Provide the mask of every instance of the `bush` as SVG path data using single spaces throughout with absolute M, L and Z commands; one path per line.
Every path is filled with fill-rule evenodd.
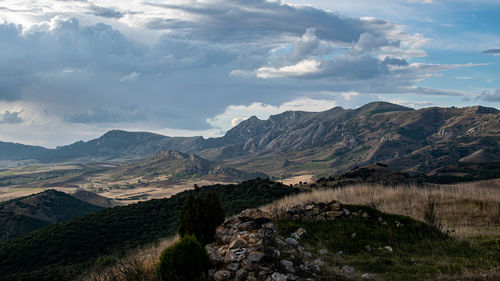
M 198 241 L 205 245 L 213 241 L 215 233 L 215 229 L 225 220 L 224 211 L 221 206 L 220 202 L 216 193 L 212 191 L 203 196 L 197 195 L 189 195 L 184 202 L 180 212 L 179 233 L 181 236 L 188 235 L 195 235 Z
M 189 235 L 184 237 L 172 246 L 165 249 L 160 256 L 159 273 L 162 280 L 175 281 L 189 281 L 204 280 L 206 277 L 206 273 L 209 268 L 209 260 L 207 252 L 203 247 L 196 239 L 194 235 Z

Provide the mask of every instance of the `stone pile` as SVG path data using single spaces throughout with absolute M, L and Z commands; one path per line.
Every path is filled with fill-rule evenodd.
M 307 232 L 303 228 L 299 229 L 289 237 L 285 238 L 277 236 L 270 214 L 257 209 L 249 209 L 230 219 L 216 229 L 216 242 L 206 246 L 213 267 L 209 273 L 210 277 L 217 281 L 227 280 L 244 281 L 293 281 L 297 280 L 312 281 L 315 275 L 320 272 L 324 263 L 321 258 L 316 259 L 300 245 L 301 237 Z M 328 206 L 328 210 L 333 209 Z
M 303 204 L 292 207 L 287 210 L 281 211 L 278 215 L 278 219 L 284 220 L 301 221 L 308 222 L 321 221 L 334 220 L 346 216 L 352 216 L 351 212 L 344 208 L 342 206 L 339 201 L 333 201 L 329 203 L 315 203 Z

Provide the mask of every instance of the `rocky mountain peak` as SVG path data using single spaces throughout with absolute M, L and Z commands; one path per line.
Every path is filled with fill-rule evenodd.
M 173 150 L 160 150 L 162 151 L 158 151 L 155 155 L 154 158 L 171 159 L 187 159 L 191 157 L 189 154 Z

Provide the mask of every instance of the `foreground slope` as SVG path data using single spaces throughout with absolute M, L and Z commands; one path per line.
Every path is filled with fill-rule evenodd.
M 9 241 L 0 247 L 0 280 L 70 280 L 77 275 L 100 256 L 117 255 L 123 255 L 126 251 L 174 234 L 177 227 L 178 211 L 187 195 L 196 192 L 206 192 L 213 189 L 218 195 L 227 214 L 235 213 L 247 208 L 255 207 L 296 192 L 297 190 L 266 180 L 257 179 L 236 185 L 219 185 L 204 187 L 197 191 L 189 191 L 178 194 L 168 199 L 152 200 L 126 206 L 117 207 L 77 218 L 64 223 L 54 224 L 50 226 Z
M 4 242 L 12 238 L 32 231 L 39 228 L 53 223 L 65 221 L 75 217 L 99 211 L 103 208 L 77 199 L 65 193 L 54 190 L 47 190 L 47 191 L 29 196 L 15 199 L 0 203 L 0 242 Z

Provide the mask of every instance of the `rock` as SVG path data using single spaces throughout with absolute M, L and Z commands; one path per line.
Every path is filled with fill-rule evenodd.
M 216 266 L 216 267 L 223 263 L 224 262 L 224 258 L 221 256 L 217 250 L 212 250 L 214 251 L 208 251 L 210 262 L 211 260 L 212 265 Z
M 288 280 L 288 276 L 284 274 L 278 272 L 274 272 L 271 276 L 271 280 L 276 281 L 286 281 Z
M 320 249 L 319 252 L 320 255 L 324 255 L 328 253 L 328 250 L 326 249 Z
M 365 218 L 369 218 L 369 217 L 368 213 L 364 212 L 363 211 L 362 217 Z
M 246 270 L 242 268 L 238 270 L 235 275 L 234 281 L 243 281 L 247 280 L 248 275 L 248 271 L 246 271 Z
M 237 248 L 239 249 L 235 249 L 229 250 L 225 257 L 224 262 L 227 263 L 238 262 L 242 261 L 245 257 L 247 251 L 243 248 Z
M 325 263 L 322 258 L 319 258 L 315 259 L 312 263 L 314 264 L 312 265 L 324 266 L 325 264 Z
M 303 235 L 307 233 L 307 231 L 303 228 L 302 227 L 300 228 L 296 231 L 295 232 L 298 236 L 302 237 Z
M 249 254 L 247 258 L 248 258 L 249 261 L 254 262 L 259 262 L 264 258 L 265 254 L 261 252 L 253 252 Z
M 385 246 L 384 249 L 385 250 L 392 253 L 393 252 L 393 248 L 389 246 Z
M 370 252 L 372 251 L 372 247 L 370 245 L 366 245 L 365 247 L 365 251 Z
M 329 211 L 325 213 L 325 216 L 329 219 L 331 220 L 337 218 L 337 217 L 341 217 L 344 213 L 341 211 Z
M 282 247 L 282 248 L 287 246 L 288 244 L 280 238 L 278 237 L 276 237 L 275 240 L 275 242 L 278 247 Z
M 254 270 L 254 267 L 252 262 L 248 259 L 245 259 L 241 261 L 240 264 L 242 268 L 248 271 L 250 271 Z
M 295 246 L 299 245 L 299 243 L 296 239 L 292 238 L 287 238 L 286 237 L 285 242 L 288 244 L 294 247 L 297 247 Z
M 344 208 L 343 211 L 343 213 L 347 216 L 349 216 L 351 213 L 349 210 Z
M 298 246 L 297 249 L 297 251 L 300 257 L 304 259 L 304 258 L 307 259 L 312 257 L 312 254 L 310 252 L 306 251 L 304 247 L 300 246 Z
M 353 239 L 356 238 L 356 234 L 357 236 L 356 232 L 355 232 L 351 234 L 351 238 Z
M 313 265 L 313 270 L 318 273 L 322 270 L 321 269 L 319 265 Z
M 315 218 L 315 221 L 326 221 L 326 218 L 325 217 L 321 215 L 317 215 Z
M 256 223 L 261 225 L 265 223 L 270 222 L 272 218 L 271 214 L 270 214 L 259 209 L 247 209 L 243 211 L 242 211 L 239 216 L 238 218 L 243 221 L 249 221 L 253 220 Z
M 265 229 L 272 230 L 273 232 L 275 231 L 275 227 L 273 223 L 270 222 L 262 224 L 262 226 L 261 227 Z
M 244 248 L 248 246 L 248 243 L 243 239 L 239 238 L 237 239 L 232 241 L 229 246 L 229 249 L 242 248 Z
M 338 256 L 342 255 L 345 253 L 343 251 L 339 251 L 335 254 Z
M 346 265 L 341 268 L 340 273 L 343 275 L 351 275 L 355 273 L 355 269 L 352 266 Z
M 363 274 L 361 276 L 362 279 L 369 280 L 375 280 L 374 278 L 371 274 L 367 273 Z
M 328 207 L 332 210 L 340 210 L 341 208 L 341 206 L 340 202 L 336 201 L 331 201 L 333 202 L 328 203 Z
M 216 272 L 215 272 L 214 276 L 214 280 L 218 281 L 221 280 L 229 280 L 231 276 L 231 272 L 227 270 L 220 270 Z
M 240 265 L 239 263 L 232 263 L 228 265 L 227 264 L 226 268 L 231 271 L 234 272 L 235 272 L 239 269 Z
M 248 221 L 243 223 L 242 223 L 238 225 L 238 227 L 240 230 L 247 231 L 255 229 L 258 227 L 254 221 Z
M 295 272 L 293 265 L 293 262 L 286 260 L 281 260 L 281 262 L 280 262 L 282 266 L 283 266 L 286 271 L 291 273 Z
M 296 233 L 292 233 L 290 236 L 295 239 L 298 240 L 300 239 L 300 236 Z
M 291 281 L 295 281 L 299 280 L 299 277 L 295 275 L 291 274 L 287 274 L 287 280 Z

